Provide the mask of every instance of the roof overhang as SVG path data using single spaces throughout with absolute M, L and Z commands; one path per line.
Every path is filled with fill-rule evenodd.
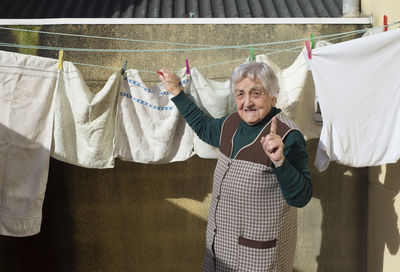
M 44 19 L 0 19 L 0 25 L 69 25 L 73 24 L 86 25 L 93 25 L 91 24 L 100 25 L 108 25 L 112 24 L 125 25 L 162 24 L 326 24 L 359 25 L 368 24 L 372 25 L 373 22 L 372 17 L 352 18 L 343 17 L 341 18 L 323 18 L 317 17 L 319 18 L 128 18 L 130 19 L 122 18 L 66 18 Z

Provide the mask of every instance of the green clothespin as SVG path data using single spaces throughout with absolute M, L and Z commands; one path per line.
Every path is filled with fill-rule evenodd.
M 314 34 L 311 34 L 311 49 L 314 49 L 315 47 L 315 45 Z
M 251 57 L 251 61 L 255 61 L 254 51 L 253 48 L 250 48 Z

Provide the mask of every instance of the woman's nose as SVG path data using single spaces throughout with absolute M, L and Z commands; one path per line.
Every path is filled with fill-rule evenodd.
M 250 93 L 246 94 L 245 93 L 245 98 L 244 103 L 246 106 L 251 105 L 253 102 L 252 98 Z

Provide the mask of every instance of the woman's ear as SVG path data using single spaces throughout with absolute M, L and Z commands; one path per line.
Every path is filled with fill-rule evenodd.
M 277 102 L 277 97 L 273 97 L 272 100 L 272 106 L 275 106 Z

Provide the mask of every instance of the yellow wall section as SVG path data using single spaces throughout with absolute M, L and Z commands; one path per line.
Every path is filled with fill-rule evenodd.
M 383 24 L 383 16 L 386 15 L 388 16 L 388 22 L 389 24 L 400 20 L 400 0 L 361 0 L 361 10 L 363 14 L 373 16 L 373 25 L 378 26 Z M 394 26 L 397 28 L 398 26 Z

